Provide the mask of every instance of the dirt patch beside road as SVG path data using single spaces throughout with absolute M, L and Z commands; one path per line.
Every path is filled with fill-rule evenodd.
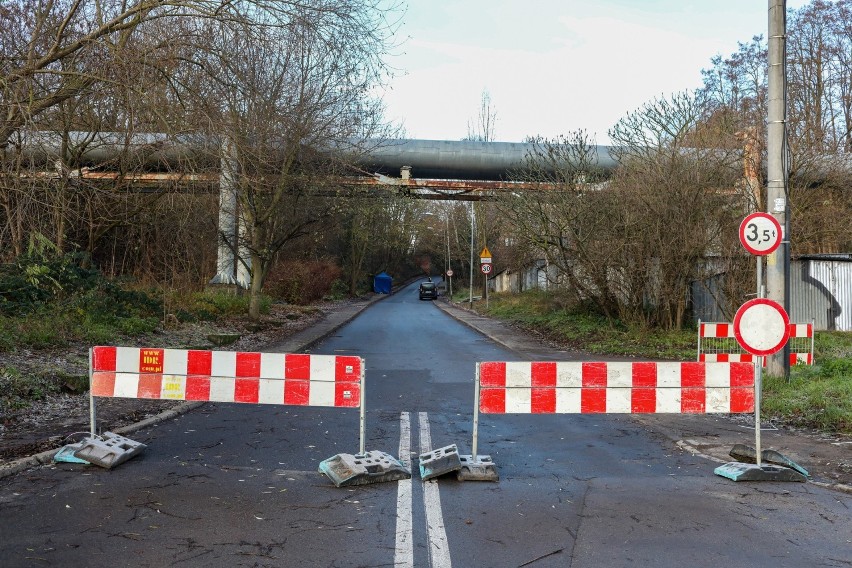
M 634 419 L 645 428 L 671 440 L 684 451 L 701 454 L 719 463 L 736 461 L 729 453 L 736 443 L 755 447 L 754 414 L 710 415 L 671 414 L 667 415 L 634 415 Z M 812 481 L 833 485 L 852 493 L 852 438 L 813 431 L 794 429 L 763 420 L 761 431 L 762 449 L 773 449 L 808 470 Z

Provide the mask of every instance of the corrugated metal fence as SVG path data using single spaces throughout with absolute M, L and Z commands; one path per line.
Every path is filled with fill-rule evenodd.
M 791 261 L 790 274 L 790 320 L 795 322 L 814 321 L 814 329 L 821 330 L 852 331 L 852 254 L 828 254 L 805 256 Z M 706 321 L 727 321 L 731 318 L 722 313 L 717 300 L 723 301 L 721 294 L 721 275 L 700 283 L 694 282 L 691 288 L 694 319 Z

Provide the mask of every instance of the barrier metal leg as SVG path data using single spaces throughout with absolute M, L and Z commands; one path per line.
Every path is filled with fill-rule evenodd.
M 811 322 L 810 333 L 811 337 L 810 338 L 810 364 L 813 365 L 814 363 L 814 358 L 815 336 L 814 327 L 815 323 L 815 319 L 812 318 Z
M 698 335 L 697 343 L 698 347 L 697 352 L 697 358 L 696 360 L 700 362 L 701 360 L 701 351 L 702 347 L 701 342 L 701 320 L 699 317 L 698 322 L 698 326 L 697 337 Z
M 364 455 L 366 450 L 365 449 L 366 414 L 365 406 L 366 396 L 365 390 L 366 390 L 364 362 L 362 358 L 361 365 L 361 380 L 360 413 L 359 422 L 360 420 L 359 433 L 359 455 Z
M 359 453 L 355 455 L 342 453 L 321 461 L 317 470 L 328 477 L 338 487 L 370 484 L 411 478 L 410 468 L 391 455 L 380 451 L 366 451 L 366 406 L 365 365 L 361 358 L 361 371 L 359 423 Z
M 755 442 L 756 448 L 752 453 L 750 448 L 736 446 L 731 452 L 732 457 L 741 458 L 754 458 L 756 464 L 739 462 L 730 462 L 716 468 L 713 473 L 735 481 L 771 481 L 802 482 L 806 481 L 807 471 L 778 453 L 770 450 L 766 450 L 770 458 L 777 456 L 774 461 L 782 466 L 762 465 L 762 459 L 767 457 L 761 447 L 761 403 L 763 356 L 757 356 L 754 363 L 755 433 Z
M 75 452 L 83 448 L 83 442 L 64 445 L 53 457 L 53 461 L 58 462 L 82 464 L 88 465 L 91 462 L 75 456 Z M 90 408 L 89 412 L 90 416 L 90 440 L 95 440 L 96 424 L 96 418 L 95 399 L 92 393 L 92 350 L 90 347 L 89 352 L 89 382 L 90 386 L 89 397 Z
M 475 377 L 474 417 L 473 422 L 472 455 L 468 456 L 459 456 L 461 463 L 461 468 L 457 473 L 457 479 L 464 481 L 499 481 L 499 477 L 495 465 L 491 459 L 490 455 L 478 455 L 478 437 L 480 394 L 480 364 L 477 362 Z
M 96 433 L 96 415 L 95 398 L 93 394 L 93 349 L 89 348 L 89 378 L 90 388 L 89 392 L 90 406 L 90 436 L 95 439 Z
M 477 362 L 475 374 L 475 387 L 474 408 L 472 434 L 472 455 L 477 457 L 478 447 L 478 436 L 479 416 L 480 394 L 480 367 Z

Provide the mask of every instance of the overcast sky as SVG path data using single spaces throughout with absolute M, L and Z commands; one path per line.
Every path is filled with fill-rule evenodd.
M 496 115 L 495 140 L 518 142 L 531 135 L 554 136 L 585 128 L 601 144 L 608 144 L 607 130 L 628 112 L 657 97 L 701 86 L 701 70 L 709 67 L 713 55 L 729 56 L 737 50 L 737 42 L 746 42 L 756 35 L 767 36 L 769 0 L 410 0 L 400 31 L 402 43 L 388 62 L 398 71 L 383 95 L 388 118 L 404 127 L 407 138 L 457 140 L 467 137 L 469 123 L 475 124 L 483 91 L 488 91 Z M 810 2 L 803 0 L 787 0 L 787 8 L 798 8 Z

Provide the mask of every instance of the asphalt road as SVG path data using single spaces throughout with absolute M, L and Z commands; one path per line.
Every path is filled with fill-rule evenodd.
M 453 476 L 422 483 L 415 458 L 422 452 L 455 443 L 463 454 L 471 452 L 475 361 L 516 360 L 520 357 L 467 328 L 427 301 L 418 301 L 416 284 L 376 304 L 312 349 L 314 353 L 360 355 L 366 359 L 367 449 L 384 451 L 412 463 L 413 479 L 339 489 L 316 471 L 320 461 L 338 453 L 358 452 L 358 412 L 350 409 L 213 404 L 131 435 L 150 447 L 140 456 L 112 470 L 68 464 L 37 468 L 0 481 L 0 566 L 227 566 L 374 567 L 381 566 L 482 567 L 759 566 L 852 566 L 852 496 L 807 484 L 738 484 L 712 474 L 716 464 L 684 452 L 626 415 L 482 415 L 479 432 L 479 453 L 492 455 L 500 475 L 499 483 L 457 481 Z

